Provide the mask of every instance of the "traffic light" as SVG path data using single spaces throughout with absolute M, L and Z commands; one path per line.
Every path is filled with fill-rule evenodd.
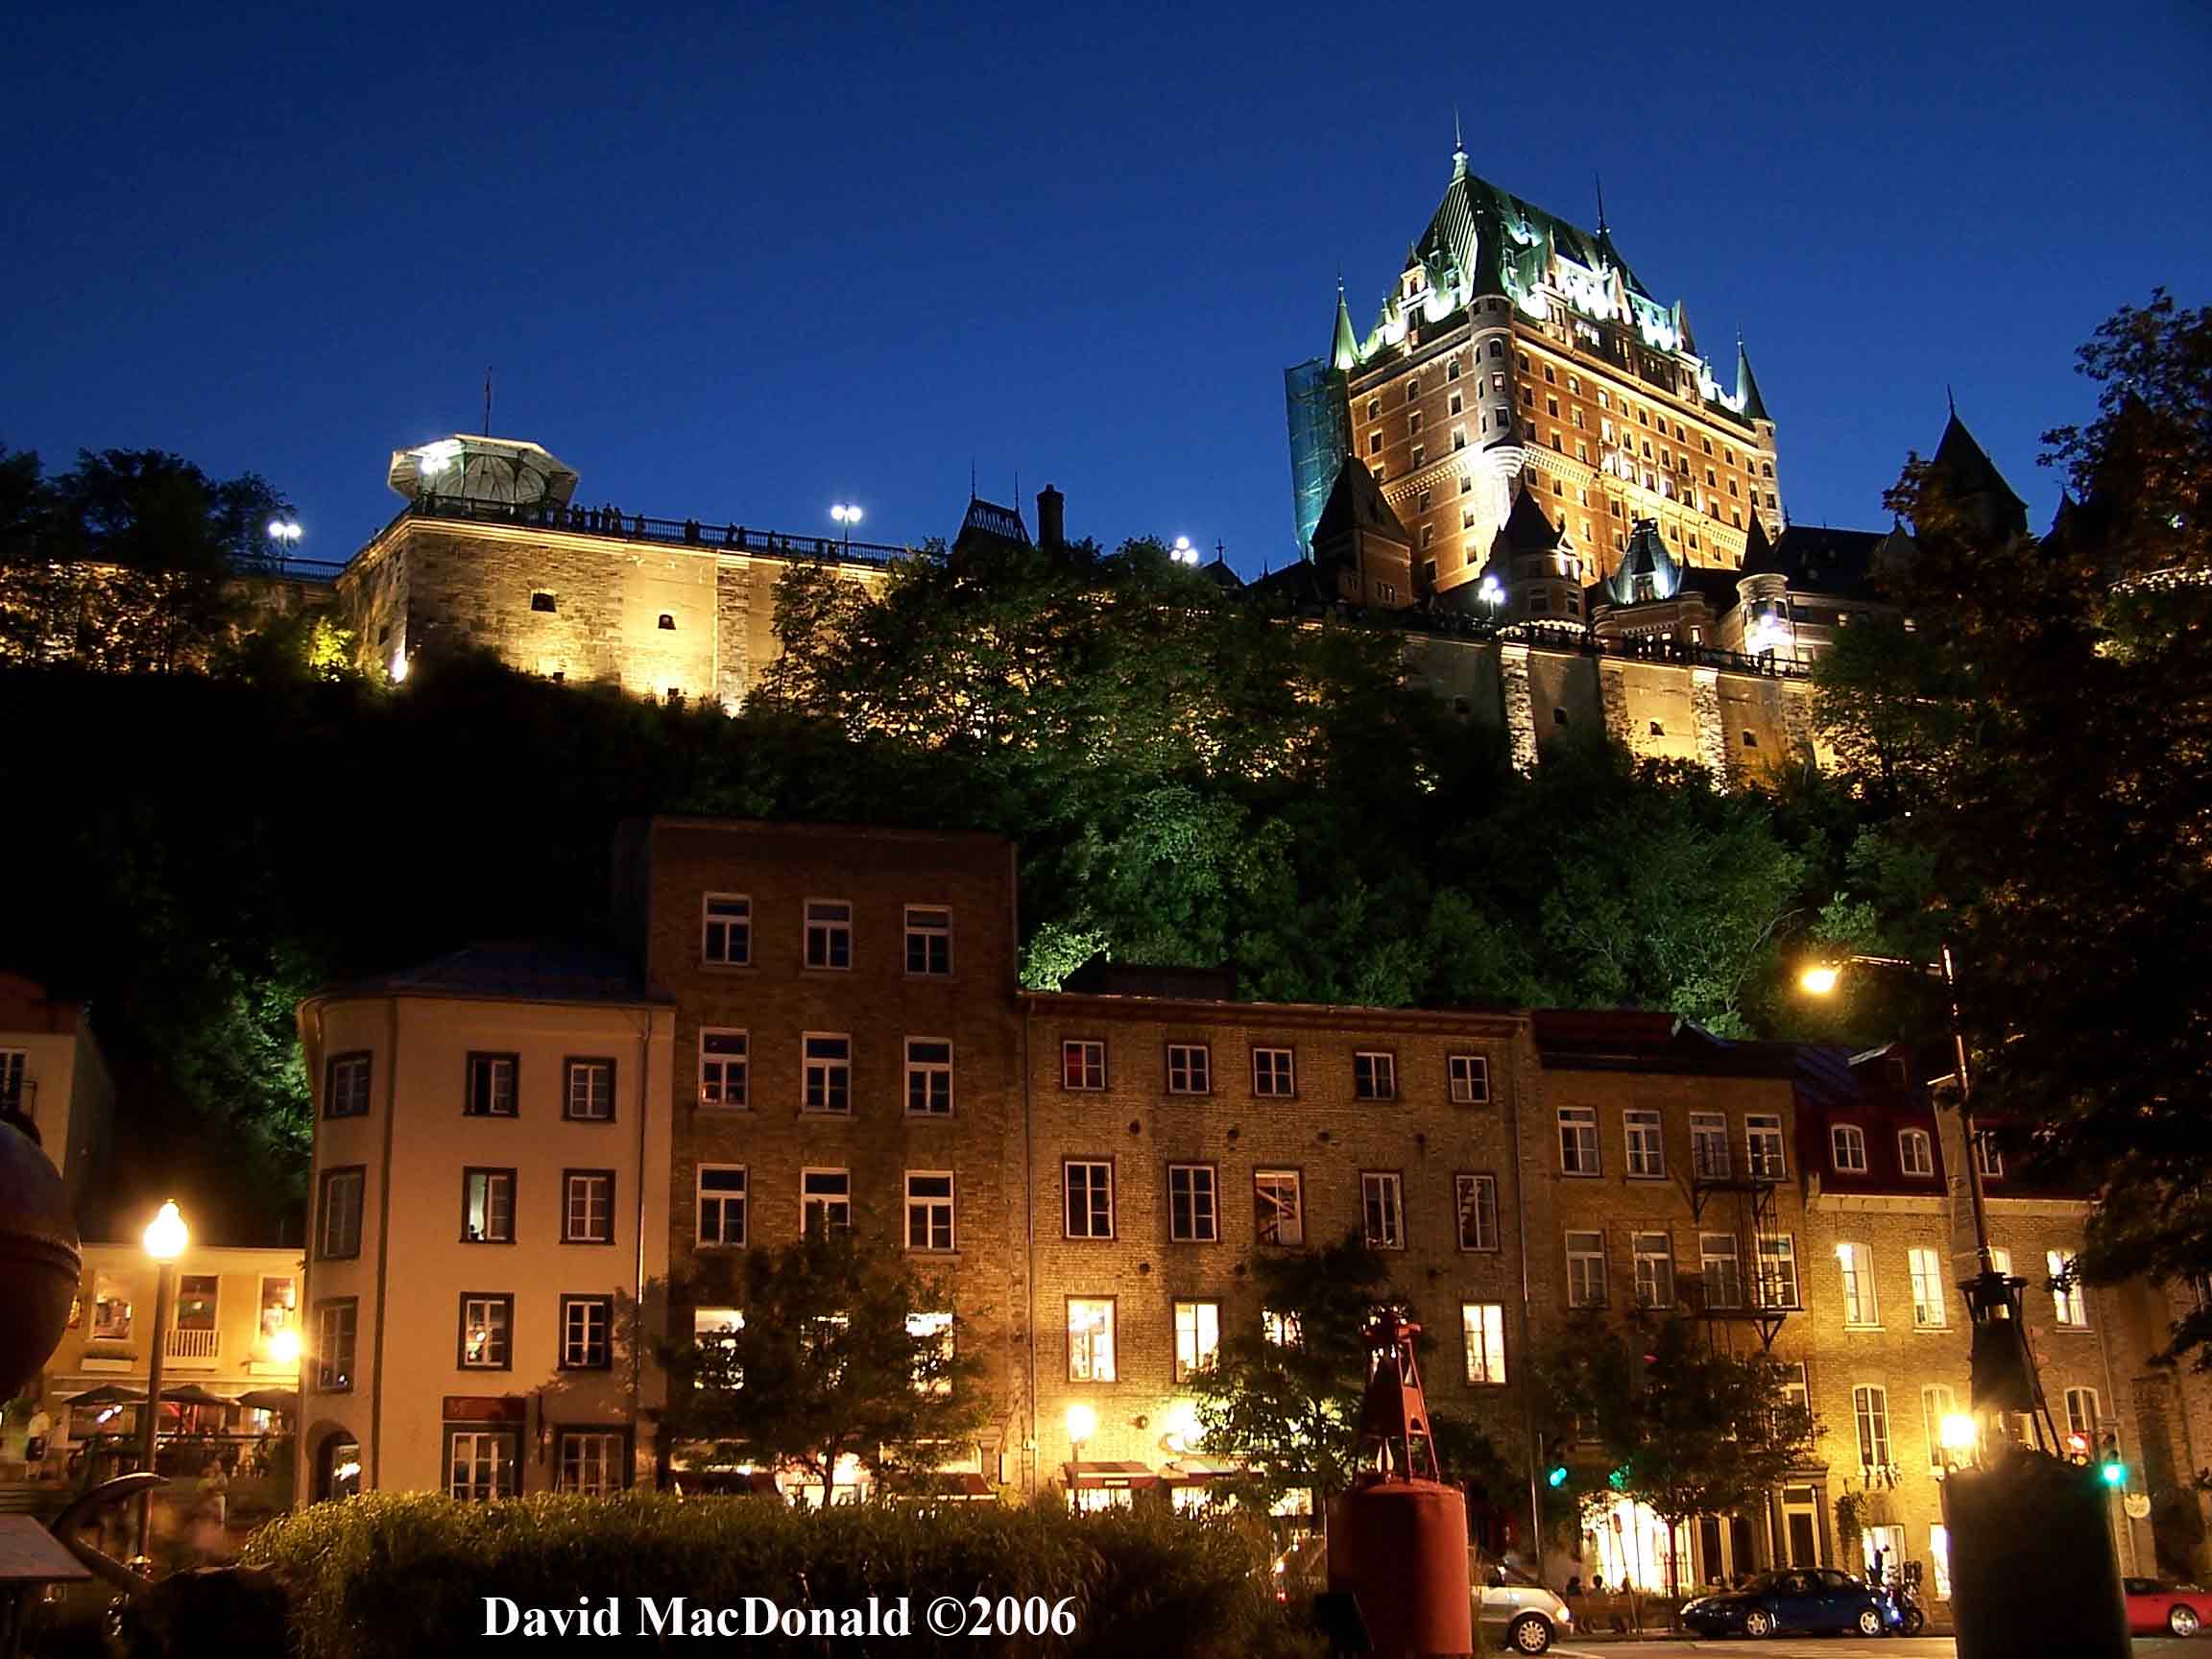
M 2124 1490 L 2128 1483 L 2128 1469 L 2120 1452 L 2115 1434 L 2109 1433 L 2103 1436 L 2099 1451 L 2100 1478 L 2106 1486 L 2115 1490 Z
M 1554 1464 L 1548 1470 L 1547 1482 L 1550 1487 L 1556 1489 L 1564 1486 L 1569 1477 L 1569 1472 L 1565 1464 Z
M 1565 1442 L 1555 1439 L 1548 1444 L 1546 1484 L 1553 1490 L 1562 1488 L 1568 1483 L 1570 1474 L 1566 1459 Z

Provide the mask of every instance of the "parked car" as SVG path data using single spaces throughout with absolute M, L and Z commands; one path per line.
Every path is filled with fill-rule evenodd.
M 1573 1614 L 1561 1598 L 1515 1568 L 1495 1564 L 1481 1571 L 1475 1589 L 1477 1618 L 1490 1643 L 1502 1642 L 1512 1652 L 1534 1655 L 1546 1652 L 1559 1634 L 1573 1634 Z
M 2123 1581 L 2129 1632 L 2143 1634 L 2169 1633 L 2179 1638 L 2196 1635 L 2212 1610 L 2212 1596 L 2195 1585 L 2127 1576 Z
M 1681 1621 L 1698 1635 L 1766 1637 L 1781 1632 L 1811 1633 L 1854 1633 L 1870 1637 L 1900 1631 L 1905 1620 L 1893 1596 L 1834 1568 L 1807 1568 L 1769 1573 L 1755 1578 L 1744 1588 L 1699 1598 L 1682 1607 Z

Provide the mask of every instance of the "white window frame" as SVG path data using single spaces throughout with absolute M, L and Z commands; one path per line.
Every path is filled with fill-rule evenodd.
M 1172 1304 L 1174 1345 L 1172 1380 L 1179 1386 L 1199 1373 L 1211 1369 L 1218 1358 L 1221 1305 L 1218 1300 L 1203 1298 L 1176 1298 Z
M 1206 1095 L 1212 1093 L 1211 1052 L 1209 1044 L 1169 1043 L 1166 1046 L 1166 1092 L 1177 1095 Z
M 1601 1308 L 1606 1306 L 1607 1293 L 1604 1236 L 1600 1230 L 1568 1230 L 1564 1235 L 1567 1304 L 1572 1309 Z
M 1950 1384 L 1931 1383 L 1921 1385 L 1924 1434 L 1926 1441 L 1929 1466 L 1932 1472 L 1944 1470 L 1946 1466 L 1941 1439 L 1942 1420 L 1957 1412 L 1956 1392 Z
M 1692 1112 L 1689 1117 L 1694 1177 L 1703 1180 L 1727 1180 L 1731 1178 L 1732 1163 L 1727 1122 L 1724 1114 L 1714 1112 Z
M 363 1244 L 366 1189 L 366 1168 L 362 1166 L 341 1166 L 325 1171 L 321 1184 L 320 1212 L 317 1217 L 317 1258 L 321 1260 L 348 1260 L 359 1257 Z M 334 1196 L 344 1187 L 351 1188 L 350 1206 L 333 1203 Z M 344 1222 L 349 1215 L 349 1222 L 333 1229 L 333 1221 Z
M 616 1062 L 609 1056 L 572 1056 L 564 1060 L 564 1116 L 566 1120 L 586 1122 L 612 1122 L 615 1116 Z
M 1253 1070 L 1253 1094 L 1261 1098 L 1290 1098 L 1296 1095 L 1295 1049 L 1290 1047 L 1255 1046 L 1251 1052 Z
M 854 906 L 849 899 L 810 898 L 804 902 L 802 967 L 808 972 L 844 973 L 852 971 L 854 954 Z M 834 960 L 841 952 L 843 961 Z
M 356 1050 L 331 1056 L 328 1068 L 324 1116 L 337 1118 L 366 1116 L 370 1110 L 373 1059 L 372 1050 Z M 0 1050 L 0 1101 L 20 1100 L 23 1086 L 25 1053 L 21 1050 Z
M 1220 1241 L 1220 1220 L 1218 1176 L 1214 1165 L 1199 1163 L 1170 1163 L 1166 1168 L 1170 1241 L 1214 1244 Z
M 1507 1358 L 1504 1339 L 1503 1304 L 1463 1302 L 1461 1308 L 1466 1382 L 1471 1385 L 1503 1385 L 1508 1381 Z
M 904 949 L 904 972 L 908 977 L 950 977 L 953 972 L 953 908 L 948 904 L 906 904 L 903 914 Z M 917 943 L 921 946 L 922 967 L 915 967 Z
M 1389 1101 L 1398 1098 L 1394 1052 L 1382 1050 L 1354 1050 L 1354 1094 L 1356 1099 L 1370 1101 Z
M 1592 1178 L 1601 1175 L 1602 1164 L 1597 1110 L 1593 1107 L 1562 1106 L 1556 1112 L 1557 1135 L 1561 1174 L 1574 1177 Z
M 464 1167 L 463 1243 L 515 1243 L 518 1173 L 514 1167 L 470 1166 Z M 483 1178 L 482 1229 L 474 1238 L 469 1236 L 469 1217 L 476 1209 L 472 1188 L 478 1177 Z M 504 1231 L 494 1231 L 496 1217 L 504 1216 Z
M 1625 1148 L 1624 1172 L 1630 1179 L 1658 1179 L 1666 1176 L 1663 1119 L 1659 1111 L 1647 1108 L 1630 1108 L 1623 1113 Z
M 353 1296 L 324 1301 L 315 1306 L 315 1347 L 311 1364 L 312 1387 L 319 1392 L 351 1392 L 354 1386 L 353 1371 L 357 1360 L 358 1320 L 358 1299 Z
M 1666 1232 L 1637 1232 L 1630 1237 L 1636 1304 L 1639 1308 L 1663 1311 L 1673 1308 L 1677 1299 L 1671 1236 Z
M 1455 1234 L 1460 1251 L 1474 1253 L 1491 1253 L 1500 1249 L 1498 1211 L 1497 1181 L 1495 1174 L 1482 1172 L 1462 1172 L 1455 1175 Z M 1474 1221 L 1474 1242 L 1469 1241 L 1469 1219 Z
M 2097 1388 L 2088 1386 L 2070 1386 L 2064 1389 L 2063 1400 L 2067 1432 L 2081 1434 L 2088 1441 L 2092 1453 L 2098 1450 L 2098 1439 L 2104 1421 L 2101 1399 Z M 2087 1408 L 2085 1417 L 2080 1410 L 2084 1402 Z
M 801 1170 L 801 1232 L 804 1237 L 809 1223 L 819 1214 L 825 1232 L 849 1232 L 852 1227 L 852 1182 L 850 1169 L 842 1166 L 808 1166 Z M 829 1183 L 833 1179 L 842 1184 L 842 1192 L 832 1190 Z
M 1361 1235 L 1368 1247 L 1379 1250 L 1402 1250 L 1406 1248 L 1403 1181 L 1402 1172 L 1387 1170 L 1361 1170 L 1360 1175 L 1361 1213 Z
M 1978 1171 L 1986 1179 L 2003 1179 L 2005 1175 L 2004 1155 L 1996 1146 L 1988 1131 L 1977 1131 L 1974 1142 L 1973 1154 Z
M 519 1490 L 519 1431 L 508 1428 L 452 1431 L 446 1436 L 446 1493 L 458 1502 L 483 1502 L 513 1496 Z M 469 1470 L 469 1478 L 464 1481 L 463 1469 Z
M 1447 1056 L 1448 1096 L 1453 1104 L 1472 1105 L 1486 1104 L 1490 1097 L 1487 1055 L 1471 1052 L 1455 1052 Z
M 1110 1240 L 1117 1237 L 1117 1214 L 1115 1170 L 1112 1159 L 1063 1159 L 1062 1169 L 1064 1237 L 1070 1239 Z M 1079 1188 L 1083 1199 L 1081 1226 L 1077 1226 L 1076 1199 Z M 1101 1197 L 1104 1222 L 1100 1225 Z
M 710 892 L 702 895 L 700 949 L 703 965 L 718 967 L 747 967 L 751 965 L 752 901 L 750 895 Z M 732 953 L 733 934 L 737 949 Z
M 803 1113 L 819 1116 L 845 1117 L 852 1115 L 853 1040 L 849 1032 L 807 1031 L 802 1034 L 802 1089 L 799 1106 Z M 813 1051 L 815 1044 L 842 1044 L 842 1056 L 826 1052 L 818 1056 Z M 822 1104 L 814 1104 L 817 1094 Z
M 1780 1181 L 1788 1178 L 1788 1166 L 1784 1119 L 1780 1114 L 1746 1114 L 1745 1125 L 1746 1174 L 1753 1179 Z
M 1795 1310 L 1802 1307 L 1802 1286 L 1795 1248 L 1794 1234 L 1778 1231 L 1760 1234 L 1755 1238 L 1753 1289 L 1755 1308 L 1777 1310 Z M 1769 1252 L 1768 1245 L 1780 1244 L 1781 1250 Z M 1787 1284 L 1781 1270 L 1785 1265 L 1787 1269 Z
M 905 1199 L 904 1248 L 911 1253 L 950 1253 L 958 1250 L 956 1183 L 953 1170 L 906 1170 L 905 1175 Z M 923 1242 L 915 1242 L 917 1221 L 921 1224 Z M 928 1184 L 918 1193 L 917 1182 Z M 934 1190 L 941 1181 L 942 1191 Z
M 702 1027 L 698 1035 L 699 1104 L 702 1108 L 722 1111 L 749 1110 L 749 1034 L 744 1028 Z M 709 1051 L 709 1040 L 734 1041 L 734 1050 Z
M 746 1246 L 749 1219 L 749 1168 L 745 1166 L 709 1163 L 697 1166 L 694 1185 L 695 1246 L 702 1249 L 741 1248 Z M 737 1178 L 734 1186 L 709 1190 L 709 1175 Z M 708 1224 L 709 1204 L 714 1206 L 715 1226 L 710 1230 Z M 734 1237 L 731 1237 L 730 1218 L 733 1208 L 735 1215 Z
M 1894 1446 L 1890 1431 L 1886 1386 L 1878 1383 L 1863 1383 L 1852 1386 L 1852 1405 L 1856 1446 L 1862 1470 L 1877 1471 L 1891 1468 L 1895 1464 Z
M 950 1118 L 955 1113 L 953 1044 L 948 1037 L 909 1036 L 904 1039 L 904 1115 L 915 1118 Z M 917 1047 L 927 1046 L 918 1056 Z M 917 1106 L 918 1094 L 923 1103 Z
M 2062 1283 L 2064 1276 L 2073 1270 L 2077 1259 L 2074 1251 L 2049 1250 L 2046 1255 L 2056 1325 L 2066 1330 L 2087 1330 L 2089 1323 L 2085 1286 L 2077 1278 L 2070 1284 Z
M 1835 1172 L 1863 1174 L 1869 1169 L 1866 1139 L 1863 1128 L 1857 1124 L 1839 1123 L 1831 1125 L 1831 1160 Z
M 607 1369 L 611 1363 L 613 1349 L 613 1318 L 611 1299 L 605 1296 L 580 1295 L 562 1297 L 557 1305 L 559 1316 L 559 1367 L 565 1370 Z M 601 1358 L 589 1358 L 594 1343 Z
M 1926 1130 L 1915 1128 L 1904 1128 L 1897 1133 L 1901 1173 L 1908 1178 L 1932 1179 L 1935 1173 L 1932 1138 Z
M 1909 1277 L 1912 1289 L 1914 1328 L 1918 1330 L 1945 1329 L 1948 1324 L 1942 1252 L 1932 1246 L 1916 1245 L 1908 1249 Z
M 1853 1241 L 1841 1241 L 1836 1245 L 1837 1260 L 1841 1277 L 1843 1316 L 1846 1327 L 1865 1329 L 1880 1327 L 1879 1302 L 1870 1246 Z
M 458 1369 L 506 1371 L 514 1367 L 514 1297 L 506 1293 L 470 1293 L 461 1298 Z M 482 1351 L 488 1356 L 495 1352 L 499 1358 L 469 1358 L 469 1330 L 479 1326 L 487 1333 Z M 471 1310 L 486 1310 L 481 1318 L 471 1318 Z M 496 1348 L 492 1337 L 495 1330 L 497 1337 Z
M 561 1238 L 563 1243 L 612 1244 L 614 1239 L 615 1173 L 610 1170 L 578 1169 L 563 1171 L 563 1228 Z
M 1255 1242 L 1272 1247 L 1297 1248 L 1305 1243 L 1305 1216 L 1302 1170 L 1286 1168 L 1259 1168 L 1254 1170 Z M 1279 1196 L 1268 1197 L 1264 1193 L 1280 1194 L 1286 1191 L 1290 1199 L 1291 1211 L 1286 1218 Z M 1275 1236 L 1267 1237 L 1270 1215 Z
M 1066 1298 L 1068 1340 L 1068 1382 L 1111 1382 L 1118 1381 L 1116 1330 L 1118 1310 L 1115 1297 L 1070 1297 Z M 1078 1310 L 1084 1310 L 1083 1322 L 1078 1324 Z
M 604 1498 L 625 1488 L 626 1436 L 617 1430 L 563 1427 L 557 1430 L 556 1490 Z

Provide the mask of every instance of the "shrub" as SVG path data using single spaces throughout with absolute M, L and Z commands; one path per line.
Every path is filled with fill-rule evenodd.
M 838 1654 L 1082 1656 L 1142 1652 L 1155 1659 L 1309 1655 L 1320 1649 L 1273 1600 L 1264 1531 L 1231 1518 L 1188 1518 L 1158 1510 L 1073 1516 L 1051 1504 L 873 1505 L 806 1512 L 765 1501 L 636 1494 L 604 1500 L 552 1495 L 490 1504 L 459 1503 L 438 1495 L 377 1494 L 310 1505 L 256 1532 L 246 1558 L 275 1569 L 290 1583 L 301 1659 L 421 1659 L 485 1631 L 485 1597 L 503 1597 L 525 1608 L 600 1607 L 614 1597 L 625 1640 L 594 1645 L 607 1651 L 642 1650 L 659 1645 L 641 1631 L 638 1598 L 743 1612 L 746 1597 L 766 1597 L 782 1607 L 861 1608 L 904 1598 L 912 1623 L 905 1637 L 839 1637 Z M 925 1613 L 937 1597 L 1068 1600 L 1073 1634 L 987 1638 L 932 1634 Z M 748 1638 L 747 1651 L 819 1655 L 818 1639 L 780 1635 Z

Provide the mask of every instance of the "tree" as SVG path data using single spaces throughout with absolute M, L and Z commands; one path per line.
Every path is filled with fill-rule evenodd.
M 742 1323 L 732 1334 L 674 1345 L 668 1352 L 672 1403 L 663 1415 L 664 1431 L 676 1439 L 736 1442 L 768 1466 L 794 1465 L 819 1481 L 827 1507 L 839 1462 L 851 1455 L 881 1481 L 923 1479 L 944 1456 L 944 1443 L 974 1434 L 991 1409 L 977 1383 L 982 1361 L 959 1343 L 962 1325 L 942 1289 L 920 1279 L 894 1251 L 856 1241 L 848 1231 L 814 1228 L 793 1245 L 746 1251 L 733 1286 L 694 1285 L 693 1295 L 725 1294 L 742 1310 Z
M 1540 1361 L 1539 1374 L 1561 1438 L 1595 1448 L 1609 1476 L 1584 1502 L 1602 1503 L 1615 1493 L 1643 1502 L 1672 1529 L 1698 1515 L 1725 1513 L 1758 1501 L 1810 1454 L 1816 1428 L 1809 1410 L 1786 1394 L 1787 1369 L 1763 1352 L 1741 1357 L 1713 1347 L 1680 1314 L 1579 1320 Z

